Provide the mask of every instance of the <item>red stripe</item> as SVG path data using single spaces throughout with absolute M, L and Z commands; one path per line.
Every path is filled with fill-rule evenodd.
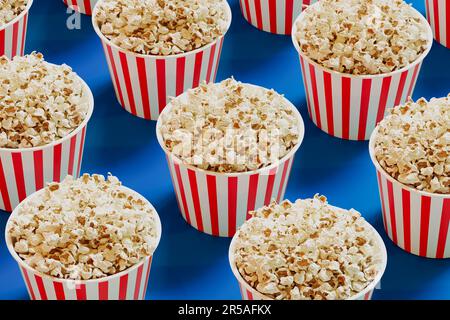
M 146 119 L 151 119 L 150 107 L 150 103 L 148 89 L 148 85 L 144 58 L 138 57 L 137 56 L 136 60 L 139 82 L 141 93 L 142 102 L 144 117 Z
M 430 25 L 431 25 L 431 14 L 430 10 L 429 3 L 431 0 L 426 0 L 425 3 L 426 3 L 426 7 L 427 19 Z
M 76 294 L 77 300 L 86 300 L 86 285 L 84 284 L 77 284 L 76 287 Z
M 25 45 L 26 33 L 27 27 L 28 13 L 24 15 L 23 22 L 22 36 L 21 45 L 20 54 L 23 55 L 24 53 Z
M 139 294 L 141 282 L 143 269 L 143 264 L 139 266 L 137 270 L 136 282 L 134 294 L 134 300 L 136 300 L 139 298 Z
M 198 230 L 203 232 L 203 224 L 200 205 L 196 175 L 196 174 L 193 170 L 189 169 L 188 170 L 188 175 L 189 179 L 192 198 L 193 203 L 194 207 L 197 224 L 197 228 Z
M 147 291 L 149 278 L 151 268 L 152 258 L 153 257 L 149 257 L 148 266 L 146 274 L 145 282 L 144 287 L 143 297 L 142 297 L 144 300 Z
M 165 60 L 163 59 L 156 60 L 157 83 L 158 90 L 159 112 L 163 110 L 166 105 L 166 77 L 165 64 Z
M 449 22 L 450 16 L 450 4 L 447 0 L 446 5 L 446 12 L 445 16 L 446 24 L 446 45 L 449 49 L 450 47 L 450 20 Z
M 206 80 L 209 84 L 210 80 L 214 58 L 216 46 L 216 44 L 213 44 L 211 48 L 210 53 L 207 72 L 206 79 Z
M 434 10 L 433 8 L 434 14 L 434 21 L 435 33 L 435 37 L 438 42 L 440 42 L 440 33 L 439 14 L 439 0 L 433 0 L 433 4 Z
M 180 169 L 178 164 L 174 163 L 174 166 L 177 178 L 178 184 L 183 205 L 184 209 L 184 211 L 188 224 L 191 224 L 190 216 L 189 214 L 189 210 L 187 204 L 185 192 L 181 175 Z
M 345 139 L 349 139 L 350 121 L 350 108 L 351 86 L 351 78 L 343 77 L 342 80 L 342 137 Z
M 366 134 L 367 119 L 370 99 L 371 93 L 371 88 L 372 80 L 370 79 L 363 79 L 362 85 L 361 98 L 361 105 L 359 122 L 358 135 L 358 140 L 365 140 Z
M 0 31 L 0 56 L 3 56 L 5 53 L 5 29 L 1 30 Z
M 216 65 L 215 72 L 213 78 L 212 80 L 211 78 L 211 82 L 214 82 L 216 78 L 220 61 L 221 54 L 222 50 L 223 42 L 223 36 L 219 41 L 219 49 L 216 61 Z
M 106 45 L 107 51 L 112 69 L 113 73 L 114 79 L 119 97 L 119 100 L 122 107 L 126 106 L 125 105 L 123 97 L 122 90 L 118 76 L 117 70 L 114 58 L 111 47 L 108 45 Z
M 18 31 L 19 23 L 17 22 L 13 24 L 12 37 L 12 52 L 11 56 L 13 57 L 16 56 L 17 52 L 18 42 Z
M 60 181 L 61 173 L 61 160 L 62 144 L 58 144 L 54 146 L 53 161 L 53 181 L 58 182 Z
M 278 204 L 281 200 L 282 192 L 284 188 L 286 178 L 287 170 L 289 166 L 291 160 L 289 159 L 290 160 L 286 160 L 284 164 L 283 169 L 282 175 L 278 192 L 277 199 Z
M 310 4 L 310 0 L 303 0 L 303 5 L 307 5 L 306 6 Z
M 383 220 L 384 228 L 388 233 L 387 223 L 386 210 L 384 198 L 384 194 L 382 184 L 382 179 L 380 174 L 381 173 L 377 171 L 377 175 L 378 179 L 379 190 L 381 201 L 382 206 Z
M 389 202 L 389 206 L 390 218 L 392 234 L 393 242 L 397 244 L 397 237 L 395 209 L 395 205 L 392 181 L 391 183 L 388 179 L 387 181 L 388 197 Z
M 119 52 L 119 57 L 122 68 L 122 72 L 124 79 L 127 92 L 128 99 L 130 106 L 130 110 L 132 114 L 136 115 L 136 108 L 133 91 L 131 82 L 129 69 L 126 55 L 122 52 Z
M 56 299 L 59 300 L 65 300 L 65 294 L 63 286 L 64 285 L 60 282 L 53 282 L 54 289 L 55 291 Z
M 262 17 L 261 4 L 261 0 L 254 0 L 256 15 L 257 22 L 257 26 L 260 30 L 261 29 L 263 28 Z
M 128 274 L 126 274 L 120 277 L 119 286 L 119 300 L 126 300 L 127 291 L 128 279 Z
M 78 159 L 77 174 L 78 177 L 80 175 L 80 171 L 82 159 L 84 148 L 84 144 L 86 131 L 86 127 L 84 127 L 82 131 L 80 146 L 79 148 L 80 148 Z
M 368 292 L 364 295 L 364 300 L 370 300 L 370 294 L 371 292 L 370 291 Z
M 237 198 L 238 182 L 237 177 L 229 177 L 228 180 L 228 235 L 231 237 L 235 234 L 236 230 L 236 224 Z
M 35 275 L 35 278 L 38 289 L 40 296 L 41 300 L 48 300 L 48 299 L 43 281 L 41 277 L 37 275 Z
M 265 196 L 264 205 L 269 205 L 272 199 L 273 188 L 277 170 L 279 168 L 274 168 L 270 170 L 268 178 L 266 191 Z
M 427 252 L 428 241 L 429 229 L 430 214 L 431 198 L 426 196 L 422 196 L 421 199 L 421 210 L 420 233 L 420 242 L 419 255 L 422 256 L 426 256 Z
M 294 11 L 293 5 L 293 1 L 295 0 L 286 0 L 286 4 L 285 2 L 286 7 L 285 18 L 286 16 L 285 25 L 285 34 L 287 35 L 291 34 L 292 29 L 293 17 L 293 9 Z
M 201 52 L 196 53 L 195 58 L 194 72 L 193 79 L 193 88 L 197 87 L 199 84 L 200 80 L 200 76 L 202 64 L 203 56 L 203 51 L 199 51 Z
M 333 98 L 332 87 L 331 74 L 327 72 L 324 71 L 323 75 L 324 79 L 324 83 L 325 97 L 326 102 L 327 116 L 328 132 L 330 135 L 334 135 L 334 130 L 333 109 L 333 103 L 332 96 Z
M 252 20 L 250 11 L 249 0 L 245 0 L 246 12 L 247 19 L 251 24 L 252 22 Z
M 169 166 L 169 170 L 171 178 L 172 184 L 173 185 L 176 197 L 175 198 L 177 202 L 178 207 L 181 213 L 182 209 L 183 210 L 180 204 L 179 199 L 176 192 L 176 181 L 174 179 L 174 174 L 170 164 L 170 161 L 167 154 L 166 155 L 166 159 Z
M 447 239 L 449 226 L 450 224 L 450 199 L 444 199 L 443 202 L 443 208 L 442 210 L 440 226 L 438 240 L 436 255 L 437 258 L 443 258 L 446 246 Z
M 85 13 L 88 15 L 92 15 L 91 5 L 91 1 L 89 0 L 84 0 Z
M 408 75 L 408 72 L 406 71 L 401 74 L 401 75 L 398 88 L 397 93 L 395 100 L 395 106 L 397 106 L 401 103 L 401 99 L 403 95 L 406 79 Z
M 249 181 L 248 199 L 247 206 L 247 215 L 246 220 L 250 219 L 250 217 L 249 212 L 255 210 L 256 196 L 258 188 L 258 184 L 259 176 L 258 174 L 254 174 L 250 176 Z
M 314 66 L 311 64 L 309 65 L 309 69 L 311 80 L 311 87 L 312 85 L 314 103 L 316 120 L 316 125 L 320 128 L 322 128 L 321 121 L 319 105 L 318 92 L 316 78 Z
M 108 300 L 108 292 L 109 290 L 108 285 L 108 281 L 98 282 L 98 292 L 99 300 Z
M 8 211 L 12 211 L 9 195 L 8 189 L 6 181 L 3 167 L 1 159 L 1 156 L 0 158 L 0 189 L 3 202 L 5 210 Z
M 376 123 L 378 123 L 384 118 L 386 107 L 389 91 L 392 78 L 393 77 L 385 77 L 387 78 L 383 78 L 381 91 L 380 96 L 380 98 L 378 108 L 377 118 Z
M 20 153 L 14 152 L 16 153 L 12 153 L 12 160 L 14 169 L 14 173 L 16 182 L 17 189 L 19 201 L 20 202 L 26 198 L 26 190 L 24 176 L 22 158 Z
M 208 196 L 211 221 L 212 234 L 217 236 L 218 235 L 219 235 L 218 212 L 217 201 L 217 196 L 216 177 L 213 175 L 208 175 L 206 176 L 207 182 Z
M 276 1 L 278 0 L 268 0 L 269 12 L 270 18 L 269 16 L 270 22 L 270 30 L 272 33 L 276 33 L 277 31 L 277 14 Z
M 406 251 L 411 252 L 411 223 L 410 202 L 410 192 L 405 189 L 402 189 L 402 197 L 403 217 L 404 239 L 404 246 Z
M 177 96 L 183 93 L 184 89 L 185 66 L 186 57 L 180 57 L 182 58 L 177 58 L 176 67 L 176 75 L 177 73 L 176 80 L 176 96 Z
M 412 96 L 413 89 L 416 82 L 419 69 L 421 64 L 419 64 L 421 63 L 417 64 L 414 70 L 413 77 L 411 79 L 410 85 L 408 90 L 408 94 L 407 96 L 408 98 Z
M 73 170 L 75 154 L 76 143 L 77 135 L 75 135 L 71 138 L 70 145 L 69 158 L 68 173 L 69 175 L 73 175 Z
M 30 295 L 32 300 L 36 300 L 36 299 L 33 288 L 32 286 L 27 272 L 26 269 L 25 269 L 21 267 L 22 272 L 24 276 L 27 287 L 29 289 Z
M 248 300 L 254 300 L 252 293 L 248 290 L 247 291 Z
M 308 112 L 311 119 L 313 118 L 312 112 L 311 107 L 312 109 L 309 93 L 306 76 L 305 65 L 302 57 L 300 56 L 301 69 L 302 71 L 304 85 L 305 93 L 307 100 L 307 102 Z

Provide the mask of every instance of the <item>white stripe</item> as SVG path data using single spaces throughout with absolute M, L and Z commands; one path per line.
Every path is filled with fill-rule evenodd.
M 67 176 L 70 156 L 70 143 L 71 139 L 68 139 L 62 143 L 61 154 L 60 178 L 60 180 L 62 180 Z
M 443 209 L 443 200 L 431 197 L 430 214 L 429 228 L 428 237 L 427 256 L 432 257 L 436 257 L 437 247 L 439 235 L 440 226 Z
M 0 154 L 1 159 L 7 187 L 12 210 L 18 205 L 19 201 L 17 190 L 17 186 L 15 177 L 13 164 L 12 160 L 12 156 L 10 152 L 6 152 Z
M 188 171 L 184 166 L 180 165 L 180 170 L 181 176 L 183 183 L 188 209 L 191 224 L 194 228 L 198 229 L 198 225 L 196 219 L 195 211 L 193 201 L 193 193 L 190 186 L 190 182 L 189 178 Z
M 268 178 L 269 177 L 268 172 L 262 172 L 259 176 L 256 193 L 255 210 L 256 210 L 264 206 L 265 194 L 267 188 Z
M 392 239 L 392 232 L 390 214 L 390 210 L 388 194 L 387 180 L 382 176 L 381 183 L 382 186 L 384 197 L 385 210 L 386 226 L 387 230 L 386 230 L 389 237 L 390 238 Z
M 327 108 L 326 110 L 325 95 L 324 80 L 323 73 L 322 71 L 316 68 L 314 68 L 316 76 L 317 90 L 319 109 L 320 116 L 321 122 L 321 126 L 323 130 L 328 130 L 327 113 L 326 115 Z
M 420 236 L 421 214 L 421 206 L 420 195 L 410 192 L 410 210 L 411 232 L 411 252 L 417 255 L 419 254 L 420 242 Z
M 7 57 L 12 57 L 13 37 L 13 24 L 8 27 L 4 29 L 5 33 L 4 46 L 5 44 L 4 49 L 5 55 L 9 56 Z
M 43 174 L 44 188 L 46 184 L 48 182 L 54 181 L 53 180 L 53 173 L 54 163 L 53 154 L 54 149 L 52 146 L 51 148 L 47 148 L 43 150 L 43 157 L 42 155 L 43 161 Z
M 376 125 L 376 120 L 379 108 L 379 106 L 382 84 L 382 78 L 378 78 L 373 80 L 371 86 L 371 91 L 368 109 L 365 135 L 365 139 L 369 139 L 371 134 L 374 129 Z
M 225 176 L 217 176 L 216 179 L 217 188 L 216 186 L 217 193 L 218 211 L 219 233 L 220 236 L 228 236 L 228 178 Z
M 283 190 L 282 191 L 280 198 L 280 202 L 285 199 L 285 194 L 289 180 L 292 167 L 294 162 L 294 158 L 293 157 L 287 160 L 288 161 L 289 161 L 288 167 L 286 172 L 286 176 L 285 179 L 284 184 L 282 187 Z
M 256 11 L 255 2 L 254 0 L 250 0 L 248 1 L 250 9 L 250 13 L 252 24 L 252 25 L 256 27 L 257 26 Z
M 350 107 L 349 136 L 350 140 L 356 140 L 358 137 L 359 122 L 361 107 L 361 101 L 362 83 L 362 79 L 352 78 L 351 81 Z
M 137 268 L 134 269 L 134 270 L 128 273 L 127 291 L 126 295 L 126 299 L 129 300 L 133 300 L 134 298 L 134 294 L 136 282 L 137 274 Z
M 34 274 L 34 273 L 25 269 L 25 271 L 28 275 L 29 280 L 33 293 L 34 291 L 35 299 L 37 300 L 41 300 L 40 292 L 39 291 Z
M 21 152 L 24 175 L 25 186 L 26 190 L 26 194 L 29 195 L 35 191 L 35 172 L 34 161 L 33 152 L 25 151 L 26 152 Z
M 277 0 L 276 3 L 276 13 L 277 29 L 277 33 L 280 34 L 285 34 L 286 16 L 286 0 Z M 302 2 L 300 1 L 293 1 L 296 2 Z
M 131 55 L 126 55 L 129 71 L 130 77 L 130 81 L 132 89 L 133 96 L 135 104 L 136 114 L 139 117 L 144 117 L 143 103 L 142 92 L 141 93 L 139 78 L 136 58 Z M 131 105 L 130 103 L 130 107 L 131 109 Z
M 56 300 L 56 295 L 55 290 L 53 285 L 53 281 L 50 278 L 46 277 L 42 277 L 42 280 L 43 284 L 47 297 L 48 300 Z
M 269 32 L 270 30 L 270 24 L 269 5 L 269 0 L 262 0 L 260 1 L 261 5 L 261 12 L 262 18 L 263 30 Z
M 211 45 L 208 49 L 203 51 L 202 59 L 201 64 L 199 80 L 199 84 L 200 84 L 206 80 L 207 73 L 208 69 L 209 59 L 211 51 L 212 46 Z
M 310 104 L 309 108 L 311 112 L 310 116 L 313 122 L 317 125 L 314 102 L 314 97 L 311 82 L 312 82 L 310 72 L 309 63 L 304 58 L 303 63 L 306 69 L 304 70 L 306 83 L 305 89 L 306 97 L 306 99 L 309 95 L 309 100 Z M 304 84 L 305 86 L 305 81 Z
M 110 48 L 112 49 L 112 55 L 115 62 L 115 64 L 117 71 L 118 78 L 125 106 L 122 106 L 129 112 L 131 112 L 130 108 L 130 104 L 127 92 L 125 83 L 124 70 L 120 60 L 120 56 L 119 51 L 114 48 Z
M 149 59 L 145 58 L 145 62 L 147 78 L 147 85 L 150 103 L 150 113 L 152 119 L 157 119 L 159 112 L 159 108 L 158 91 L 157 86 L 156 59 Z
M 102 41 L 102 44 L 108 67 L 110 74 L 111 79 L 116 95 L 117 101 L 121 101 L 119 99 L 119 93 L 118 89 L 116 85 L 113 68 L 112 67 L 111 61 L 109 57 L 108 51 L 108 47 L 105 42 Z
M 98 282 L 93 282 L 95 283 L 86 283 L 86 299 L 89 300 L 99 300 L 99 287 Z
M 395 211 L 395 215 L 397 236 L 397 245 L 402 248 L 405 248 L 404 237 L 403 213 L 402 198 L 402 188 L 400 184 L 394 183 L 393 186 L 393 195 Z
M 108 300 L 117 300 L 119 299 L 120 285 L 120 277 L 112 277 L 112 278 L 108 280 Z
M 342 80 L 341 76 L 334 73 L 333 72 L 331 77 L 332 87 L 332 92 L 333 110 L 334 132 L 335 137 L 342 137 L 342 126 L 343 128 L 342 119 Z
M 172 178 L 172 179 L 174 191 L 180 207 L 179 209 L 181 214 L 186 221 L 183 204 L 181 196 L 178 185 L 178 182 L 174 166 L 173 162 L 170 158 L 168 161 L 169 170 Z
M 440 1 L 439 2 L 439 16 L 440 36 L 440 43 L 441 43 L 445 46 L 447 45 L 446 40 L 447 33 L 446 30 L 446 24 L 450 22 L 446 21 L 446 6 L 450 5 L 449 1 L 442 0 Z
M 239 177 L 238 180 L 237 198 L 236 215 L 236 229 L 238 229 L 246 220 L 248 204 L 249 190 L 249 182 L 250 176 L 248 175 L 244 175 L 246 176 Z
M 175 97 L 176 95 L 176 79 L 177 81 L 176 72 L 176 57 L 175 59 L 171 58 L 167 58 L 165 63 L 166 69 L 166 92 L 167 98 L 166 102 L 168 103 L 170 101 L 170 97 Z
M 192 55 L 187 55 L 185 58 L 185 72 L 184 91 L 185 91 L 189 88 L 193 87 L 194 70 L 195 64 L 195 54 L 190 54 Z
M 210 210 L 209 206 L 209 202 L 207 182 L 207 175 L 203 173 L 197 173 L 197 183 L 199 198 L 200 207 L 202 218 L 204 232 L 210 234 L 212 233 L 211 220 Z

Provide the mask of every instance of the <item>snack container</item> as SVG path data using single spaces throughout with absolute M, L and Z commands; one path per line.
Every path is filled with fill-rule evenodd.
M 20 55 L 20 56 L 24 55 L 26 36 L 27 30 L 28 14 L 34 0 L 28 0 L 26 7 L 19 15 L 12 20 L 6 24 L 0 27 L 0 56 L 4 55 L 10 59 L 11 59 L 15 56 Z
M 289 153 L 277 162 L 267 167 L 253 171 L 238 173 L 221 173 L 203 170 L 184 162 L 165 148 L 160 128 L 162 124 L 159 120 L 156 127 L 158 142 L 166 154 L 167 161 L 171 175 L 174 190 L 182 216 L 188 224 L 200 231 L 214 236 L 229 237 L 233 236 L 237 228 L 249 218 L 248 212 L 270 203 L 272 199 L 283 200 L 295 154 L 304 138 L 304 125 L 300 114 L 293 104 L 286 100 L 290 104 L 298 119 L 299 131 L 299 143 L 291 149 Z M 168 113 L 173 104 L 169 103 L 162 113 Z M 177 99 L 183 99 L 187 94 L 182 95 Z
M 242 14 L 246 21 L 258 29 L 264 31 L 276 34 L 289 35 L 291 34 L 292 26 L 293 22 L 303 9 L 307 6 L 315 2 L 317 0 L 240 0 L 240 6 Z
M 426 15 L 428 21 L 431 26 L 435 40 L 444 46 L 450 49 L 450 2 L 447 0 L 425 0 L 426 8 Z
M 94 29 L 101 40 L 117 98 L 121 106 L 133 115 L 146 119 L 156 120 L 161 112 L 168 102 L 169 97 L 176 97 L 188 89 L 197 87 L 203 81 L 214 83 L 219 63 L 225 34 L 219 37 L 215 41 L 195 50 L 180 54 L 164 56 L 137 54 L 120 48 L 107 39 L 101 32 L 95 20 L 96 13 L 98 6 L 95 6 L 93 14 L 93 23 Z M 231 23 L 231 10 L 226 0 L 226 13 L 229 18 L 227 31 Z
M 92 15 L 92 11 L 94 7 L 98 0 L 63 0 L 66 6 L 67 6 L 71 9 L 77 12 L 88 15 Z
M 29 195 L 45 187 L 46 183 L 55 181 L 59 182 L 68 175 L 79 176 L 83 153 L 87 125 L 92 115 L 94 104 L 94 99 L 91 91 L 86 83 L 81 78 L 79 79 L 84 82 L 85 92 L 89 95 L 90 107 L 84 121 L 73 132 L 61 139 L 55 141 L 46 145 L 30 148 L 0 148 L 0 209 L 10 212 L 23 200 Z
M 426 19 L 418 12 L 413 9 L 416 14 L 428 27 L 428 46 L 421 56 L 412 63 L 403 68 L 390 73 L 375 75 L 355 75 L 340 73 L 326 68 L 313 61 L 301 50 L 295 36 L 296 30 L 296 23 L 304 18 L 305 10 L 300 14 L 294 24 L 292 34 L 293 44 L 299 55 L 302 75 L 308 107 L 308 112 L 311 119 L 317 127 L 332 136 L 348 140 L 368 140 L 377 123 L 382 120 L 387 109 L 404 103 L 408 97 L 412 96 L 422 63 L 432 47 L 432 32 Z M 312 7 L 320 3 L 309 6 Z
M 450 219 L 450 195 L 446 194 L 435 194 L 418 190 L 414 188 L 404 185 L 389 175 L 381 166 L 375 156 L 375 140 L 378 129 L 375 129 L 371 137 L 369 144 L 369 150 L 371 159 L 376 170 L 383 217 L 384 227 L 388 236 L 397 246 L 410 253 L 424 257 L 433 258 L 450 258 L 450 237 L 449 233 Z
M 145 258 L 135 265 L 119 273 L 103 278 L 88 280 L 76 280 L 55 278 L 41 273 L 35 270 L 23 261 L 15 251 L 8 233 L 10 226 L 11 220 L 19 211 L 21 204 L 12 212 L 5 229 L 6 244 L 10 253 L 17 263 L 19 267 L 26 285 L 29 295 L 32 300 L 141 300 L 145 298 L 150 272 L 153 255 Z M 132 190 L 122 186 L 125 191 L 132 194 L 137 198 L 141 199 L 154 209 L 152 205 L 144 197 Z M 157 246 L 161 236 L 161 223 L 158 214 L 154 214 L 158 233 Z M 45 190 L 40 190 L 30 196 L 30 198 L 38 196 Z
M 229 251 L 229 261 L 232 272 L 238 282 L 239 287 L 242 298 L 242 300 L 271 300 L 273 299 L 259 292 L 248 284 L 242 277 L 239 272 L 236 266 L 234 256 L 234 250 L 238 235 L 236 234 L 233 238 L 230 244 Z M 377 288 L 381 281 L 383 275 L 386 268 L 387 262 L 387 253 L 386 248 L 382 239 L 378 232 L 367 221 L 367 225 L 372 229 L 374 233 L 377 241 L 380 247 L 382 256 L 382 264 L 379 272 L 374 281 L 369 284 L 366 288 L 357 294 L 349 298 L 348 300 L 371 300 L 373 292 Z

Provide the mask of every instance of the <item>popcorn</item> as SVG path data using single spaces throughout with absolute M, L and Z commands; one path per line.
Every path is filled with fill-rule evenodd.
M 50 64 L 44 61 L 42 54 L 38 53 L 33 53 L 23 57 L 16 56 L 12 61 L 4 57 L 0 57 L 0 148 L 26 148 L 42 146 L 65 137 L 78 127 L 86 117 L 90 106 L 90 100 L 85 85 L 71 69 L 66 65 L 59 66 Z
M 160 116 L 160 133 L 167 150 L 187 163 L 205 170 L 220 172 L 243 172 L 255 170 L 269 166 L 285 156 L 300 142 L 299 121 L 295 111 L 283 96 L 274 91 L 241 83 L 230 78 L 218 83 L 203 83 L 197 88 L 188 90 L 186 94 L 171 101 L 172 106 L 170 110 Z
M 295 37 L 298 42 L 301 51 L 314 61 L 326 68 L 343 73 L 358 75 L 369 75 L 389 73 L 402 68 L 415 61 L 426 49 L 429 43 L 428 36 L 428 26 L 412 8 L 402 0 L 324 0 L 306 10 L 303 17 L 296 25 Z
M 24 11 L 28 3 L 28 0 L 0 0 L 0 26 L 4 26 L 5 25 L 17 17 L 20 13 Z
M 40 196 L 30 198 L 23 203 L 18 212 L 12 219 L 8 233 L 15 251 L 31 268 L 51 276 L 64 279 L 85 280 L 105 277 L 122 271 L 136 264 L 146 257 L 152 255 L 156 247 L 158 237 L 154 210 L 143 200 L 134 196 L 122 187 L 120 181 L 114 176 L 91 175 L 85 174 L 78 179 L 68 176 L 60 183 L 50 183 Z
M 286 200 L 280 204 L 273 202 L 269 205 L 251 213 L 253 217 L 238 230 L 233 248 L 234 254 L 234 262 L 242 278 L 252 287 L 267 297 L 278 300 L 347 299 L 364 290 L 376 277 L 381 270 L 383 259 L 381 248 L 373 230 L 357 211 L 341 209 L 328 205 L 325 197 L 316 195 L 313 199 L 297 200 L 294 204 Z
M 422 191 L 444 194 L 450 194 L 450 94 L 446 97 L 437 99 L 433 98 L 429 102 L 422 98 L 415 102 L 410 100 L 404 105 L 398 106 L 390 110 L 390 114 L 379 123 L 374 146 L 374 154 L 381 167 L 391 176 L 399 182 Z
M 191 51 L 206 45 L 225 34 L 230 20 L 226 8 L 227 4 L 225 0 L 103 0 L 98 3 L 94 21 L 103 35 L 120 48 L 141 54 L 167 56 Z

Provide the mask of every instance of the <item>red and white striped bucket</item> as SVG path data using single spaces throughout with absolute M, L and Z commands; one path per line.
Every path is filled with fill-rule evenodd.
M 271 300 L 273 299 L 259 292 L 252 287 L 243 279 L 236 266 L 234 258 L 235 246 L 236 240 L 238 235 L 236 234 L 233 238 L 230 244 L 229 251 L 229 261 L 231 269 L 238 283 L 240 290 L 241 295 L 243 300 Z M 374 290 L 378 288 L 387 265 L 387 253 L 385 245 L 381 237 L 377 231 L 368 222 L 367 224 L 373 231 L 376 237 L 378 243 L 382 251 L 382 265 L 380 271 L 374 280 L 363 290 L 357 294 L 349 298 L 348 300 L 371 300 L 372 296 Z
M 21 259 L 15 251 L 8 233 L 10 221 L 17 213 L 20 207 L 20 204 L 11 215 L 6 226 L 5 233 L 7 247 L 10 253 L 17 263 L 20 269 L 28 291 L 31 300 L 143 300 L 146 294 L 153 255 L 145 258 L 137 264 L 121 272 L 114 275 L 98 279 L 88 280 L 80 280 L 60 279 L 43 274 L 33 269 Z M 161 222 L 157 213 L 155 216 L 158 233 L 157 246 L 161 236 Z M 128 192 L 141 199 L 150 205 L 154 209 L 152 205 L 142 196 L 128 188 L 122 187 Z M 29 197 L 38 196 L 44 190 L 40 190 Z
M 260 30 L 276 34 L 290 35 L 291 33 L 293 22 L 302 11 L 304 8 L 317 0 L 240 0 L 240 5 L 241 11 L 245 19 L 252 25 Z
M 399 182 L 389 175 L 380 165 L 375 156 L 374 147 L 377 130 L 376 128 L 371 137 L 369 144 L 369 149 L 371 158 L 376 170 L 383 217 L 384 227 L 389 237 L 397 246 L 410 253 L 424 257 L 433 258 L 450 258 L 450 237 L 449 233 L 450 221 L 450 195 L 440 194 L 435 194 L 421 191 L 405 185 Z
M 91 117 L 94 105 L 94 99 L 92 93 L 86 83 L 81 78 L 85 87 L 85 91 L 89 96 L 90 104 L 90 108 L 86 117 L 79 127 L 65 137 L 46 145 L 32 148 L 23 148 L 19 149 L 5 148 L 0 148 L 0 209 L 10 212 L 23 200 L 29 195 L 45 187 L 46 183 L 54 181 L 58 182 L 62 180 L 68 175 L 79 176 L 82 159 L 87 124 Z
M 426 6 L 426 11 L 427 19 L 429 22 L 433 31 L 434 37 L 437 41 L 448 48 L 450 48 L 450 1 L 446 0 L 425 0 Z
M 109 41 L 101 32 L 93 18 L 94 28 L 102 42 L 117 98 L 122 107 L 133 115 L 146 119 L 156 120 L 161 112 L 168 102 L 169 97 L 176 97 L 188 89 L 197 87 L 203 81 L 214 82 L 219 64 L 224 35 L 218 38 L 213 42 L 198 49 L 186 53 L 168 56 L 157 56 L 137 54 L 120 48 Z M 229 19 L 227 30 L 231 23 L 231 10 L 227 2 L 226 6 Z M 94 9 L 94 18 L 96 15 L 96 9 Z
M 383 119 L 387 109 L 406 102 L 407 98 L 412 96 L 422 63 L 432 47 L 432 31 L 424 17 L 416 11 L 417 16 L 428 26 L 428 35 L 429 41 L 427 49 L 416 61 L 401 69 L 390 73 L 377 75 L 354 75 L 341 73 L 325 68 L 312 60 L 303 53 L 295 37 L 296 22 L 302 20 L 305 10 L 297 19 L 293 27 L 292 41 L 299 55 L 304 86 L 307 100 L 309 116 L 317 127 L 332 136 L 350 140 L 368 140 L 377 123 Z M 320 4 L 316 3 L 311 6 Z
M 93 9 L 98 0 L 63 0 L 63 1 L 68 7 L 77 12 L 88 15 L 92 15 L 92 14 Z
M 304 125 L 300 114 L 293 104 L 286 100 L 291 106 L 299 121 L 299 142 L 286 156 L 273 165 L 254 171 L 239 173 L 219 173 L 200 169 L 184 162 L 165 149 L 163 139 L 160 132 L 161 122 L 157 123 L 157 136 L 159 144 L 165 152 L 175 193 L 182 216 L 190 225 L 200 231 L 211 235 L 225 237 L 232 237 L 239 226 L 243 224 L 249 217 L 248 212 L 269 204 L 273 198 L 279 201 L 283 200 L 290 173 L 294 160 L 294 156 L 304 138 Z M 168 112 L 171 107 L 170 102 L 163 112 Z
M 26 8 L 21 12 L 18 16 L 8 23 L 0 27 L 0 56 L 4 55 L 10 59 L 11 59 L 15 56 L 20 56 L 24 55 L 26 37 L 28 17 L 28 14 L 34 0 L 28 0 Z

